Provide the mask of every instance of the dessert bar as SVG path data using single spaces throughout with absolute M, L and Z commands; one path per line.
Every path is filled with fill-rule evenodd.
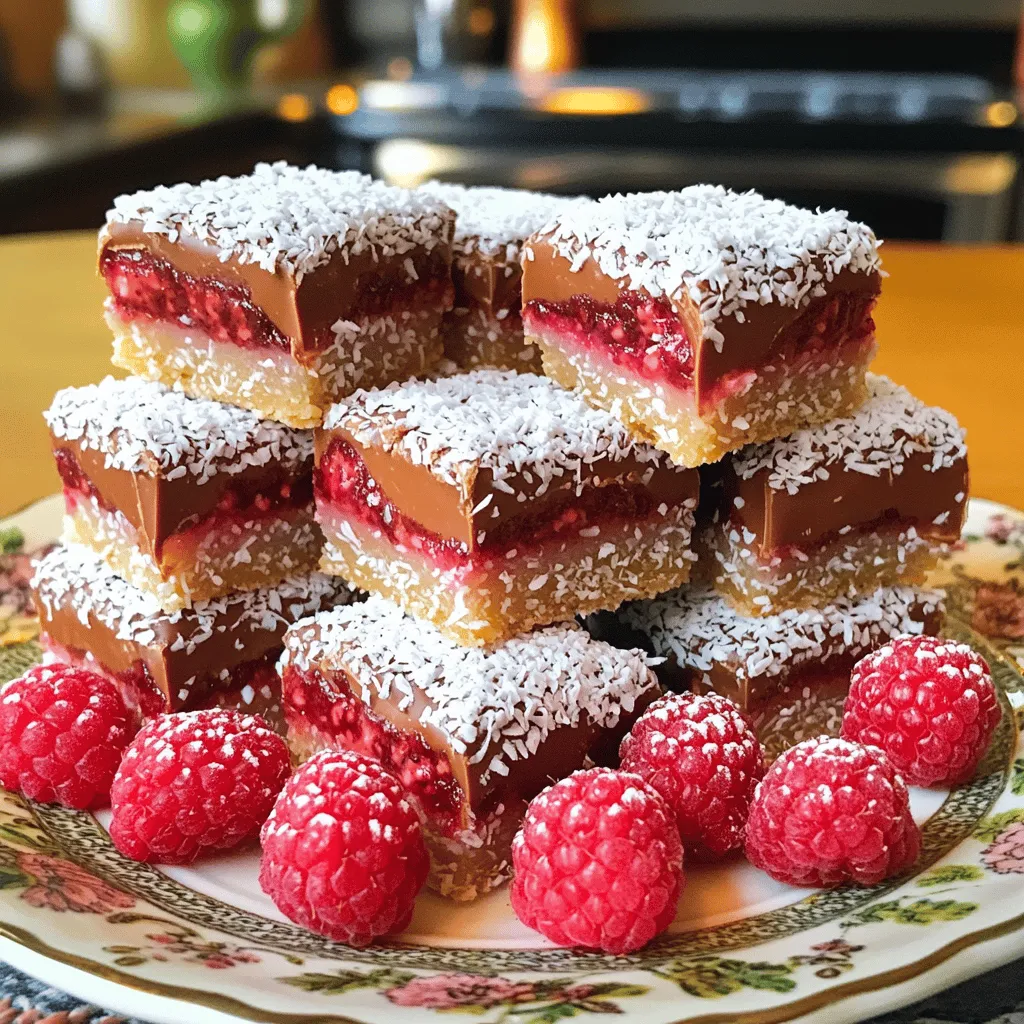
M 315 493 L 318 519 L 327 538 L 321 569 L 340 574 L 357 587 L 385 595 L 460 643 L 474 646 L 508 638 L 525 629 L 664 591 L 688 579 L 694 557 L 689 547 L 699 481 L 698 472 L 677 467 L 660 451 L 634 441 L 618 421 L 538 375 L 479 370 L 448 378 L 410 382 L 375 391 L 362 391 L 334 406 L 316 437 Z
M 300 761 L 325 748 L 345 748 L 376 759 L 402 783 L 422 820 L 431 858 L 430 887 L 456 900 L 471 900 L 507 880 L 511 871 L 510 846 L 529 800 L 554 779 L 560 779 L 583 766 L 588 757 L 599 763 L 614 761 L 618 743 L 642 709 L 661 692 L 642 652 L 618 650 L 594 639 L 572 622 L 550 626 L 486 650 L 457 646 L 428 623 L 408 617 L 390 601 L 373 596 L 363 604 L 333 610 L 297 624 L 286 635 L 280 664 L 289 744 Z
M 594 633 L 624 645 L 640 644 L 650 653 L 668 659 L 657 671 L 662 683 L 669 689 L 718 692 L 736 703 L 751 716 L 767 752 L 773 755 L 801 740 L 824 733 L 837 734 L 852 667 L 863 655 L 902 634 L 938 633 L 944 614 L 944 592 L 912 587 L 885 587 L 863 597 L 838 599 L 817 609 L 789 610 L 767 617 L 744 617 L 710 587 L 690 584 L 654 600 L 632 603 L 613 617 L 592 617 Z
M 228 595 L 173 613 L 163 612 L 155 600 L 114 574 L 92 551 L 76 544 L 55 547 L 36 563 L 32 585 L 46 652 L 62 661 L 86 667 L 114 680 L 129 706 L 145 716 L 217 706 L 233 707 L 280 721 L 280 684 L 275 668 L 285 630 L 297 620 L 353 599 L 353 592 L 341 580 L 317 573 L 294 577 L 270 587 Z
M 544 227 L 556 211 L 574 199 L 510 189 L 473 187 L 429 181 L 420 187 L 440 199 L 456 212 L 452 270 L 455 292 L 454 307 L 446 316 L 443 327 L 445 354 L 463 369 L 486 367 L 541 373 L 540 352 L 524 341 L 521 314 L 521 246 L 528 236 Z
M 453 301 L 450 268 L 454 214 L 436 198 L 382 185 L 361 174 L 260 163 L 251 175 L 158 188 L 117 197 L 99 238 L 99 269 L 110 290 L 106 316 L 115 336 L 113 362 L 133 373 L 180 387 L 191 395 L 232 403 L 299 428 L 317 424 L 329 402 L 361 386 L 378 386 L 422 372 L 441 356 L 440 320 Z
M 851 415 L 732 453 L 717 464 L 702 468 L 698 575 L 712 579 L 716 588 L 744 615 L 768 615 L 787 607 L 817 607 L 841 595 L 851 596 L 891 585 L 919 585 L 951 543 L 959 538 L 966 513 L 968 470 L 964 433 L 950 413 L 924 404 L 886 378 L 868 374 L 869 400 Z
M 192 399 L 157 383 L 134 378 L 119 381 L 108 377 L 99 384 L 61 390 L 45 414 L 66 502 L 65 540 L 81 543 L 98 552 L 115 572 L 155 598 L 166 612 L 233 591 L 269 585 L 316 568 L 323 540 L 312 516 L 313 433 L 262 420 L 252 412 L 212 401 Z
M 810 212 L 752 193 L 738 194 L 720 187 L 694 186 L 678 192 L 619 195 L 563 208 L 554 226 L 531 238 L 524 248 L 523 289 L 525 335 L 542 349 L 544 372 L 567 388 L 579 388 L 590 403 L 613 411 L 637 436 L 667 451 L 678 464 L 693 466 L 716 461 L 727 451 L 851 412 L 866 399 L 864 376 L 875 350 L 872 309 L 881 287 L 877 240 L 868 228 L 838 211 Z

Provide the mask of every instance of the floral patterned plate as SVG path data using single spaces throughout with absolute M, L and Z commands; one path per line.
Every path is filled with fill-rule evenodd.
M 673 930 L 636 956 L 616 958 L 555 949 L 516 922 L 503 891 L 465 907 L 422 896 L 410 930 L 389 943 L 360 951 L 327 942 L 284 921 L 256 884 L 258 853 L 252 849 L 187 868 L 163 869 L 128 862 L 115 851 L 104 828 L 104 817 L 33 804 L 0 790 L 0 958 L 90 1001 L 152 1021 L 224 1024 L 253 1021 L 281 1024 L 439 1024 L 447 1013 L 477 1024 L 546 1024 L 616 1013 L 623 1021 L 769 1024 L 799 1018 L 842 1023 L 892 1009 L 1024 953 L 1024 755 L 1020 735 L 1024 704 L 1024 515 L 974 500 L 964 543 L 940 574 L 949 591 L 949 635 L 969 640 L 989 659 L 1002 692 L 1004 717 L 982 770 L 972 783 L 952 792 L 913 792 L 913 807 L 925 835 L 921 859 L 910 874 L 872 889 L 796 890 L 775 883 L 739 858 L 720 866 L 692 866 Z M 39 655 L 24 598 L 26 555 L 53 540 L 59 527 L 59 501 L 49 499 L 0 524 L 0 682 L 14 676 Z

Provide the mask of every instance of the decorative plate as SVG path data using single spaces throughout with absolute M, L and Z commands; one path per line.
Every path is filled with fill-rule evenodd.
M 115 851 L 104 829 L 105 817 L 30 803 L 0 790 L 0 958 L 82 998 L 153 1022 L 275 1022 L 279 1024 L 439 1024 L 447 1013 L 478 1024 L 547 1024 L 617 1013 L 624 1022 L 726 1022 L 765 1024 L 802 1018 L 838 1023 L 903 1005 L 1024 953 L 1024 755 L 1020 737 L 1024 700 L 1024 515 L 977 499 L 972 502 L 965 541 L 939 576 L 949 591 L 948 635 L 969 641 L 989 660 L 1002 694 L 1004 716 L 984 765 L 973 783 L 950 792 L 913 792 L 913 807 L 925 836 L 920 860 L 910 874 L 871 889 L 847 888 L 818 893 L 779 885 L 738 858 L 719 866 L 691 866 L 676 922 L 669 933 L 637 955 L 619 958 L 556 949 L 516 922 L 504 891 L 465 906 L 423 896 L 409 931 L 388 943 L 357 951 L 322 939 L 286 922 L 258 888 L 256 849 L 201 862 L 196 868 L 159 869 L 129 862 Z M 48 499 L 3 524 L 0 572 L 0 682 L 14 676 L 39 656 L 24 600 L 28 555 L 57 536 L 60 500 Z

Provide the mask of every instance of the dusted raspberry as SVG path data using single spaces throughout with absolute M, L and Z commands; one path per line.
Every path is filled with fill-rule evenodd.
M 0 785 L 39 802 L 56 802 L 76 809 L 106 807 L 117 766 L 135 728 L 115 685 L 95 673 L 59 664 L 35 666 L 5 686 L 0 697 Z
M 765 772 L 761 746 L 750 723 L 733 702 L 717 694 L 702 696 L 688 693 L 670 695 L 651 705 L 635 724 L 620 746 L 621 768 L 639 775 L 663 796 L 675 813 L 684 847 L 702 860 L 720 857 L 742 845 L 748 809 L 757 783 Z
M 683 882 L 683 851 L 672 811 L 662 797 L 636 774 L 601 767 L 578 772 L 546 789 L 532 801 L 513 845 L 514 877 L 511 892 L 512 907 L 520 920 L 560 946 L 575 946 L 624 955 L 640 949 L 672 923 Z
M 884 751 L 909 784 L 925 786 L 952 786 L 967 781 L 974 774 L 1001 716 L 997 696 L 987 663 L 967 645 L 931 636 L 903 636 L 861 659 L 853 669 L 850 691 L 844 706 L 842 736 L 853 741 L 875 745 Z
M 247 716 L 222 708 L 164 715 L 145 725 L 127 750 L 111 789 L 112 819 L 109 832 L 118 849 L 133 860 L 169 863 L 189 863 L 203 852 L 228 849 L 257 834 L 291 770 L 287 746 L 259 716 Z
M 793 885 L 824 887 L 850 882 L 871 886 L 906 869 L 916 860 L 920 847 L 920 832 L 911 815 L 906 784 L 881 750 L 830 737 L 820 737 L 799 743 L 775 761 L 756 790 L 748 818 L 745 847 L 748 860 L 779 881 Z
M 378 936 L 405 928 L 411 919 L 415 898 L 427 878 L 429 861 L 417 816 L 403 796 L 400 785 L 380 764 L 351 752 L 323 751 L 306 762 L 287 783 L 262 831 L 261 887 L 287 917 L 304 927 L 353 946 L 364 946 Z

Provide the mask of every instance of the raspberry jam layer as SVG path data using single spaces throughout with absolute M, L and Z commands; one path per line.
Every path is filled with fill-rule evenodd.
M 387 498 L 357 452 L 344 439 L 335 438 L 324 454 L 314 474 L 314 486 L 318 504 L 347 520 L 356 520 L 379 532 L 396 548 L 421 552 L 442 570 L 471 569 L 474 559 L 503 558 L 512 547 L 520 550 L 534 548 L 556 539 L 578 537 L 581 530 L 623 520 L 641 522 L 654 512 L 654 499 L 646 489 L 613 484 L 588 488 L 578 497 L 574 494 L 555 502 L 548 502 L 531 514 L 522 515 L 488 532 L 483 543 L 469 548 L 462 542 L 433 533 L 405 514 Z
M 560 339 L 560 343 L 599 351 L 636 377 L 667 383 L 681 390 L 693 389 L 695 369 L 695 350 L 676 312 L 665 297 L 654 299 L 641 292 L 623 291 L 614 304 L 601 303 L 583 294 L 563 302 L 529 301 L 523 313 L 528 332 Z M 806 359 L 851 342 L 866 341 L 874 335 L 874 323 L 871 314 L 875 299 L 871 294 L 845 293 L 813 301 L 775 340 L 770 357 L 772 362 Z
M 527 329 L 568 339 L 581 348 L 596 348 L 606 350 L 616 364 L 629 369 L 634 375 L 667 381 L 675 387 L 685 389 L 692 387 L 695 365 L 694 348 L 678 315 L 665 297 L 654 298 L 638 291 L 623 291 L 614 304 L 601 303 L 586 295 L 577 295 L 562 303 L 536 299 L 528 303 L 524 312 Z
M 174 538 L 175 544 L 197 543 L 201 537 L 247 523 L 286 516 L 309 507 L 312 501 L 312 472 L 297 477 L 287 476 L 275 481 L 261 481 L 259 486 L 239 476 L 227 487 L 212 511 L 190 516 L 180 522 L 158 547 Z M 108 513 L 117 514 L 120 510 L 104 497 L 83 470 L 73 452 L 59 447 L 54 454 L 58 473 L 62 480 L 66 509 L 72 515 L 79 500 L 93 500 Z
M 254 302 L 248 288 L 211 277 L 196 277 L 179 270 L 167 261 L 141 249 L 107 249 L 101 257 L 100 271 L 108 286 L 117 312 L 127 320 L 141 319 L 174 324 L 184 328 L 198 329 L 215 341 L 233 344 L 246 349 L 269 349 L 290 350 L 290 341 Z
M 176 268 L 168 261 L 142 249 L 107 249 L 101 257 L 100 270 L 110 291 L 116 312 L 124 319 L 168 323 L 183 328 L 201 331 L 213 340 L 252 350 L 291 350 L 291 341 L 254 301 L 248 287 L 209 276 L 195 277 Z M 405 265 L 401 275 L 380 269 L 360 275 L 355 282 L 353 299 L 345 304 L 344 319 L 382 316 L 397 313 L 442 310 L 451 304 L 452 285 L 448 268 L 441 253 L 433 252 L 406 259 L 414 272 L 412 281 Z M 307 348 L 324 349 L 334 339 L 329 324 L 314 326 L 314 337 L 304 339 Z
M 464 797 L 445 754 L 432 749 L 418 733 L 403 731 L 373 713 L 351 691 L 344 680 L 335 674 L 328 684 L 316 670 L 301 671 L 294 666 L 287 666 L 282 677 L 284 704 L 289 731 L 311 728 L 330 743 L 376 760 L 397 779 L 436 832 L 450 837 L 460 830 Z

